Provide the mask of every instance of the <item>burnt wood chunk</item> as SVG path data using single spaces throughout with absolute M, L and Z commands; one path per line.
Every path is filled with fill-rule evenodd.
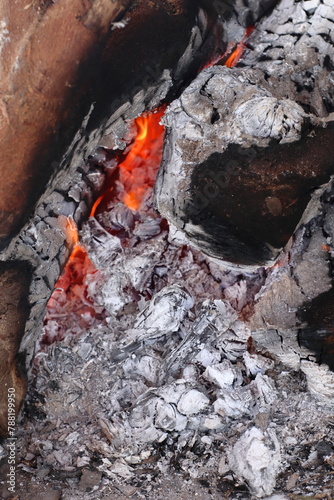
M 298 333 L 298 340 L 301 346 L 310 350 L 315 353 L 316 358 L 318 363 L 328 365 L 331 370 L 334 371 L 334 290 L 332 287 L 330 290 L 320 295 L 300 308 L 298 315 L 302 325 Z
M 244 52 L 236 68 L 215 67 L 204 70 L 168 109 L 165 117 L 166 131 L 166 147 L 155 190 L 157 208 L 196 245 L 209 255 L 236 266 L 259 266 L 272 264 L 300 224 L 306 220 L 310 204 L 318 188 L 329 182 L 333 171 L 333 123 L 334 97 L 331 82 L 331 69 L 334 64 L 334 45 L 323 32 L 321 26 L 331 26 L 331 11 L 320 4 L 311 11 L 308 4 L 293 3 L 280 9 L 279 5 L 261 25 L 261 30 L 256 27 L 243 48 Z

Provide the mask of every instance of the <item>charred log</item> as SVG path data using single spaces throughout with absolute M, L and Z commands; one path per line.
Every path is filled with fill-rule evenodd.
M 238 265 L 262 265 L 274 260 L 297 226 L 314 190 L 329 180 L 333 170 L 331 146 L 334 137 L 330 114 L 333 104 L 330 65 L 334 58 L 334 49 L 323 34 L 318 20 L 327 12 L 331 24 L 329 11 L 322 4 L 311 14 L 306 6 L 295 5 L 277 9 L 260 27 L 267 31 L 254 32 L 247 43 L 252 47 L 246 51 L 237 68 L 215 68 L 204 71 L 171 107 L 166 116 L 167 138 L 164 158 L 156 188 L 158 209 L 181 229 L 202 249 L 211 255 Z M 289 18 L 303 22 L 299 27 L 300 33 L 294 34 L 295 25 L 288 22 Z M 284 41 L 284 48 L 274 48 Z
M 285 246 L 301 219 L 315 189 L 326 182 L 334 172 L 332 149 L 334 130 L 328 129 L 315 129 L 313 135 L 306 135 L 297 142 L 289 144 L 278 144 L 272 143 L 266 148 L 246 148 L 242 150 L 237 146 L 229 146 L 225 153 L 214 153 L 205 161 L 194 169 L 191 179 L 190 194 L 193 201 L 186 206 L 183 223 L 199 227 L 198 236 L 201 247 L 206 247 L 211 255 L 224 258 L 235 264 L 254 265 L 262 265 L 276 257 L 280 248 Z M 241 164 L 240 153 L 244 157 Z

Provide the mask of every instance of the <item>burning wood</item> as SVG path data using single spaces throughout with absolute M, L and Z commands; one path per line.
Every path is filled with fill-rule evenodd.
M 2 138 L 5 144 L 2 167 L 4 183 L 2 202 L 9 196 L 22 201 L 3 210 L 2 247 L 7 244 L 10 237 L 21 227 L 47 180 L 52 176 L 31 218 L 19 234 L 1 254 L 1 259 L 23 261 L 34 270 L 32 283 L 26 282 L 26 290 L 31 310 L 20 348 L 26 357 L 26 364 L 29 369 L 34 357 L 45 307 L 62 268 L 73 248 L 73 242 L 69 225 L 73 221 L 79 225 L 88 216 L 93 200 L 117 165 L 114 157 L 126 147 L 126 139 L 130 140 L 129 122 L 147 109 L 153 109 L 167 97 L 171 98 L 211 57 L 215 58 L 221 41 L 221 25 L 214 10 L 193 2 L 156 2 L 148 5 L 145 1 L 136 2 L 127 13 L 127 18 L 123 28 L 109 30 L 110 24 L 117 14 L 126 13 L 121 2 L 108 2 L 102 18 L 103 1 L 96 0 L 86 6 L 69 3 L 65 0 L 36 11 L 33 3 L 27 20 L 22 20 L 22 26 L 32 26 L 27 40 L 23 37 L 17 45 L 15 36 L 10 39 L 9 66 L 14 68 L 13 79 L 8 84 L 18 87 L 17 80 L 28 81 L 27 87 L 22 87 L 23 96 L 11 100 L 13 120 L 6 124 Z M 58 57 L 58 49 L 67 55 L 65 61 L 44 93 L 29 84 L 31 56 L 31 71 L 37 70 L 36 81 L 45 84 L 45 75 Z M 58 24 L 68 33 L 75 49 L 65 50 L 63 44 L 68 44 L 68 37 L 60 30 L 62 41 L 52 55 L 54 59 L 48 60 L 49 46 L 40 41 L 54 35 Z M 15 151 L 15 169 L 12 177 L 4 173 L 13 160 L 13 132 L 21 134 L 22 126 L 25 133 Z M 22 105 L 33 115 L 40 110 L 37 120 L 27 117 L 34 124 L 29 128 L 21 119 Z M 5 9 L 5 23 L 12 26 L 12 16 L 21 19 L 20 7 L 11 10 Z M 53 141 L 55 128 L 57 122 L 64 123 L 66 134 L 60 134 L 59 143 Z M 152 40 L 148 40 L 147 19 L 159 30 L 159 40 L 154 40 L 157 32 L 152 30 Z M 78 110 L 72 123 L 67 109 L 70 101 Z M 99 155 L 104 154 L 106 148 L 112 157 L 100 167 Z M 170 35 L 174 26 L 178 27 L 179 36 L 172 45 Z M 3 335 L 12 336 L 12 330 L 4 322 Z M 51 165 L 50 158 L 61 162 Z M 23 329 L 18 335 L 19 340 L 23 337 Z M 77 67 L 76 60 L 83 64 Z M 17 117 L 18 126 L 13 126 Z M 19 50 L 22 43 L 25 50 Z
M 84 123 L 91 132 L 88 141 L 79 133 L 60 171 L 39 203 L 33 218 L 3 256 L 29 261 L 34 269 L 30 294 L 31 313 L 21 346 L 32 363 L 36 350 L 34 330 L 43 315 L 45 302 L 72 247 L 78 242 L 75 223 L 79 223 L 80 243 L 50 301 L 44 328 L 44 345 L 36 357 L 35 373 L 26 408 L 31 417 L 22 422 L 21 447 L 28 451 L 31 465 L 22 464 L 23 469 L 37 477 L 40 466 L 72 474 L 72 488 L 86 488 L 89 471 L 83 473 L 79 485 L 76 478 L 87 466 L 95 470 L 98 492 L 88 494 L 87 499 L 115 493 L 110 487 L 139 488 L 135 478 L 145 469 L 146 479 L 166 472 L 174 462 L 187 477 L 213 483 L 208 486 L 238 495 L 234 484 L 246 484 L 250 494 L 261 499 L 276 492 L 316 495 L 323 486 L 331 491 L 334 449 L 330 445 L 334 375 L 327 367 L 333 360 L 319 351 L 311 352 L 320 325 L 323 346 L 331 338 L 332 310 L 323 318 L 313 312 L 331 301 L 332 207 L 331 114 L 332 108 L 331 77 L 332 45 L 322 31 L 331 29 L 330 0 L 281 3 L 249 36 L 237 68 L 214 67 L 204 70 L 168 109 L 165 119 L 166 133 L 163 162 L 155 189 L 159 213 L 155 209 L 151 197 L 162 137 L 146 128 L 149 121 L 159 122 L 160 115 L 130 121 L 147 108 L 153 109 L 170 94 L 171 84 L 179 81 L 178 70 L 188 79 L 185 61 L 193 48 L 205 48 L 212 26 L 201 10 L 184 50 L 183 44 L 172 79 L 164 70 L 157 81 L 134 91 L 134 101 L 127 103 L 124 95 L 112 105 L 110 118 L 100 126 L 104 106 L 97 105 Z M 240 40 L 250 19 L 241 27 L 239 20 L 245 15 L 224 3 L 225 42 Z M 261 193 L 247 210 L 241 183 Z M 171 2 L 166 6 L 168 15 L 178 15 L 181 2 Z M 19 281 L 12 300 L 18 302 L 24 291 Z M 15 340 L 15 355 L 23 329 L 20 323 Z M 127 22 L 119 40 L 126 40 L 130 31 Z M 107 183 L 111 189 L 105 197 L 97 198 Z M 139 2 L 138 18 L 143 19 L 144 3 Z M 240 268 L 232 270 L 222 264 L 222 259 Z M 270 2 L 256 3 L 254 13 Z M 75 498 L 75 493 L 64 493 L 65 498 Z M 145 497 L 156 498 L 146 488 Z M 211 2 L 199 2 L 208 9 Z M 272 170 L 263 172 L 264 163 Z M 109 68 L 103 76 L 110 79 Z

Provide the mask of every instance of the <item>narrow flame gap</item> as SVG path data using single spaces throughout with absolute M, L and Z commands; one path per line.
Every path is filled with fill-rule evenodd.
M 119 166 L 119 181 L 124 187 L 124 192 L 120 199 L 132 210 L 137 211 L 140 207 L 143 200 L 149 188 L 153 188 L 154 183 L 161 160 L 164 129 L 160 122 L 166 108 L 164 108 L 153 113 L 143 115 L 136 119 L 134 124 L 137 128 L 138 132 L 130 151 L 123 162 Z
M 66 218 L 66 238 L 73 248 L 79 243 L 79 238 L 78 229 L 73 217 L 69 216 L 67 217 Z
M 242 56 L 244 51 L 247 47 L 246 43 L 249 37 L 252 33 L 254 31 L 254 27 L 253 26 L 246 28 L 244 35 L 242 39 L 235 47 L 233 51 L 226 61 L 225 61 L 224 65 L 230 68 L 234 67 L 239 61 Z

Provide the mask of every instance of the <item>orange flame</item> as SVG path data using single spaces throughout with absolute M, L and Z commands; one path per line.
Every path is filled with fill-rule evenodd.
M 242 39 L 236 46 L 234 50 L 230 56 L 228 58 L 225 63 L 225 67 L 226 66 L 230 68 L 234 67 L 239 61 L 242 56 L 244 51 L 246 47 L 246 42 L 249 36 L 250 36 L 254 29 L 255 28 L 251 26 L 246 29 L 244 35 Z
M 94 218 L 101 202 L 108 199 L 111 193 L 114 202 L 121 201 L 134 211 L 138 210 L 149 188 L 153 187 L 158 169 L 161 161 L 164 127 L 159 123 L 165 111 L 165 106 L 154 112 L 143 115 L 134 120 L 133 125 L 137 130 L 136 136 L 125 158 L 118 166 L 119 177 L 118 182 L 114 185 L 95 201 L 91 210 L 90 216 Z
M 102 195 L 97 198 L 97 199 L 94 203 L 91 209 L 90 216 L 90 217 L 94 217 L 97 209 L 101 201 L 103 200 L 104 196 Z
M 153 187 L 157 171 L 161 161 L 163 137 L 163 126 L 159 123 L 165 109 L 162 109 L 157 112 L 140 116 L 135 121 L 135 125 L 138 129 L 138 133 L 132 146 L 130 151 L 123 162 L 119 165 L 120 173 L 120 181 L 124 186 L 125 192 L 122 200 L 131 210 L 138 210 L 144 198 L 148 188 Z

